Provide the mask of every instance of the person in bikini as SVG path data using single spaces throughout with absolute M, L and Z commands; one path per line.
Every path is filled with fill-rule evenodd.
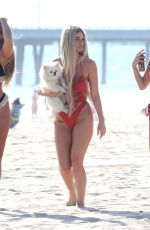
M 2 171 L 2 159 L 4 151 L 6 141 L 9 129 L 10 121 L 10 110 L 9 106 L 8 97 L 3 91 L 3 87 L 8 85 L 13 75 L 14 71 L 15 61 L 13 43 L 11 30 L 7 22 L 7 19 L 3 18 L 0 18 L 0 177 L 1 179 Z
M 68 113 L 62 112 L 58 114 L 54 123 L 55 131 L 55 140 L 58 160 L 59 162 L 60 172 L 69 192 L 69 199 L 66 204 L 68 206 L 74 206 L 76 205 L 81 208 L 85 207 L 86 177 L 86 173 L 83 164 L 85 155 L 93 133 L 93 116 L 91 108 L 87 101 L 88 89 L 90 89 L 90 95 L 97 113 L 98 117 L 97 135 L 101 138 L 105 135 L 106 131 L 104 116 L 98 87 L 98 76 L 96 63 L 91 59 L 89 58 L 88 53 L 87 41 L 85 32 L 80 27 L 70 26 L 62 32 L 60 43 L 60 48 L 61 54 L 59 58 L 54 60 L 59 62 L 62 66 L 63 70 L 63 76 L 67 85 L 67 93 L 66 91 L 67 104 L 69 109 Z M 58 96 L 52 92 L 45 94 L 38 90 L 38 95 L 49 96 Z

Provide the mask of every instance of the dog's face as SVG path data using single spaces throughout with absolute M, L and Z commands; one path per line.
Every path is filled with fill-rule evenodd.
M 48 81 L 52 81 L 56 80 L 57 81 L 62 75 L 62 69 L 59 63 L 57 62 L 53 62 L 50 64 L 44 64 L 41 68 L 40 72 L 40 76 L 42 79 L 43 80 Z

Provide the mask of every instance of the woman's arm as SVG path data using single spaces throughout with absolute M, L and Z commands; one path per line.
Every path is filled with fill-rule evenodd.
M 88 76 L 90 88 L 91 97 L 95 108 L 99 119 L 99 123 L 97 129 L 97 135 L 101 134 L 100 135 L 100 137 L 104 136 L 106 132 L 105 122 L 103 112 L 101 100 L 98 88 L 98 80 L 97 67 L 94 61 L 90 60 L 89 63 L 89 72 Z
M 48 92 L 44 92 L 40 89 L 39 89 L 36 91 L 39 96 L 43 96 L 54 97 L 58 96 L 62 93 L 58 92 L 51 92 L 53 91 Z
M 138 65 L 141 61 L 142 60 L 144 55 L 145 55 L 145 53 L 142 49 L 135 57 L 132 63 L 132 65 L 134 76 L 140 90 L 144 90 L 146 87 L 147 89 L 147 87 L 150 82 L 150 63 L 149 61 L 145 72 L 143 76 L 142 77 L 139 71 L 138 66 Z
M 13 45 L 12 32 L 7 22 L 7 19 L 5 18 L 0 18 L 0 22 L 2 31 L 2 35 L 4 40 L 4 43 L 1 49 L 1 54 L 4 59 L 7 59 L 12 55 L 13 51 Z

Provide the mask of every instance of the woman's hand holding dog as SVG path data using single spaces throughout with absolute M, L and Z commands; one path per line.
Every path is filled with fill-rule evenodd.
M 48 92 L 44 92 L 40 89 L 39 89 L 36 91 L 38 95 L 42 96 L 55 97 L 59 96 L 61 93 L 62 92 L 54 92 L 50 91 Z

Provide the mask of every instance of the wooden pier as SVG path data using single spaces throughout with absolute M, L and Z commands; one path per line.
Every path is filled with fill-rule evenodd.
M 54 43 L 58 43 L 58 47 L 59 45 L 61 30 L 59 29 L 15 29 L 14 27 L 13 32 L 14 42 L 16 50 L 16 68 L 18 72 L 17 75 L 16 82 L 17 86 L 22 84 L 22 74 L 24 62 L 24 56 L 25 46 L 30 45 L 33 47 L 34 66 L 35 70 L 35 84 L 39 83 L 38 82 L 38 77 L 39 69 L 42 63 L 43 54 L 44 46 L 47 45 L 51 45 Z M 99 54 L 102 55 L 102 83 L 106 83 L 106 71 L 107 61 L 106 63 L 107 57 L 107 44 L 110 43 L 124 43 L 122 44 L 129 43 L 143 43 L 147 54 L 147 58 L 149 58 L 150 35 L 150 30 L 86 30 L 86 32 L 89 42 L 93 42 L 96 43 L 101 44 L 102 48 L 102 53 Z

